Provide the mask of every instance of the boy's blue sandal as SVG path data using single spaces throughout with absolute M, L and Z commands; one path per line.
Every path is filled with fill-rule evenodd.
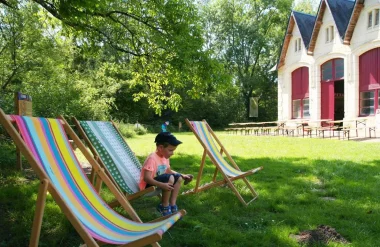
M 165 207 L 161 204 L 160 203 L 157 207 L 157 209 L 162 215 L 163 216 L 164 216 L 172 214 L 171 207 L 170 205 L 166 207 Z
M 178 211 L 178 209 L 177 205 L 173 205 L 169 207 L 171 207 L 171 212 L 173 213 L 177 213 Z

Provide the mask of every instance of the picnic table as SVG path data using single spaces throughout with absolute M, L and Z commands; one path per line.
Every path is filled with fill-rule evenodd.
M 330 124 L 330 128 L 336 128 L 334 129 L 338 130 L 338 137 L 340 140 L 340 132 L 342 132 L 343 136 L 342 135 L 343 140 L 347 135 L 347 139 L 349 139 L 349 135 L 351 128 L 351 123 L 354 121 L 350 119 L 346 119 L 344 120 L 332 120 L 328 122 Z
M 246 135 L 251 133 L 252 132 L 257 135 L 260 133 L 263 134 L 269 134 L 270 130 L 272 129 L 276 132 L 278 132 L 284 125 L 285 121 L 267 121 L 263 122 L 255 122 L 235 123 L 230 123 L 229 126 L 232 126 L 224 130 L 231 131 L 235 131 L 236 133 L 240 131 L 242 135 L 243 131 Z M 272 125 L 277 125 L 275 126 L 270 126 Z
M 311 119 L 313 120 L 309 120 L 307 126 L 304 126 L 304 130 L 308 136 L 312 137 L 312 131 L 316 131 L 315 132 L 316 137 L 318 135 L 319 137 L 322 133 L 322 137 L 324 138 L 324 132 L 327 130 L 331 131 L 332 129 L 331 125 L 327 122 L 331 121 L 331 119 Z M 331 138 L 331 133 L 330 136 Z

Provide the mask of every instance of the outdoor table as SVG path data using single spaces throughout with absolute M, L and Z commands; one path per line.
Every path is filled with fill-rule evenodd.
M 367 120 L 371 118 L 367 117 L 359 117 L 357 118 L 348 119 L 354 121 L 355 121 L 356 133 L 357 138 L 358 136 L 358 130 L 360 126 L 364 126 L 365 138 L 366 136 L 366 132 Z
M 326 129 L 324 125 L 325 122 L 328 126 L 329 130 L 331 130 L 331 126 L 327 123 L 332 120 L 330 119 L 310 119 L 308 122 L 308 126 L 304 127 L 304 130 L 306 130 L 308 136 L 309 134 L 311 138 L 312 136 L 312 132 L 314 129 L 316 133 L 315 134 L 316 136 L 322 132 L 323 137 L 324 139 L 324 132 Z M 312 125 L 312 123 L 315 123 L 315 126 Z
M 349 140 L 349 133 L 351 129 L 349 128 L 344 128 L 344 123 L 350 123 L 356 120 L 350 119 L 346 119 L 344 120 L 340 120 L 328 121 L 329 124 L 331 124 L 331 126 L 336 126 L 338 124 L 339 128 L 342 124 L 341 132 L 342 131 L 343 135 L 343 140 L 346 135 L 347 135 Z M 340 140 L 340 134 L 339 134 L 340 132 L 338 132 L 338 137 Z

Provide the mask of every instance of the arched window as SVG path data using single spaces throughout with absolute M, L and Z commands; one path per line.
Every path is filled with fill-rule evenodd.
M 309 71 L 308 67 L 302 67 L 297 69 L 292 72 L 292 119 L 305 118 L 310 118 L 309 107 Z
M 326 82 L 339 80 L 343 79 L 344 75 L 344 60 L 339 58 L 340 59 L 334 59 L 327 62 L 322 65 L 322 82 Z

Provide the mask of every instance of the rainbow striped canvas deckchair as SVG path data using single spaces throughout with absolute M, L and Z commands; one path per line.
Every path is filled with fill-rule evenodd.
M 37 204 L 30 242 L 30 246 L 38 246 L 39 238 L 47 192 L 49 192 L 64 213 L 82 238 L 87 246 L 98 246 L 104 244 L 110 244 L 122 246 L 144 246 L 148 244 L 159 246 L 156 242 L 161 239 L 163 234 L 178 220 L 187 213 L 183 211 L 151 223 L 142 223 L 140 219 L 131 206 L 114 185 L 93 158 L 65 120 L 28 117 L 7 115 L 0 109 L 0 122 L 11 136 L 38 176 L 41 181 L 37 199 Z M 127 219 L 110 208 L 93 187 L 81 168 L 68 140 L 66 133 L 70 136 L 114 195 L 126 211 L 134 221 Z M 16 122 L 20 135 L 15 128 L 11 122 Z
M 186 123 L 193 132 L 203 147 L 204 151 L 195 187 L 194 189 L 184 192 L 183 194 L 197 193 L 207 189 L 225 184 L 229 186 L 241 202 L 246 206 L 257 198 L 258 195 L 247 179 L 246 176 L 253 174 L 264 168 L 260 167 L 243 172 L 242 172 L 229 154 L 205 120 L 201 121 L 190 121 L 186 118 Z M 206 155 L 210 158 L 212 162 L 216 167 L 212 182 L 199 186 L 200 181 L 205 163 Z M 238 179 L 242 179 L 251 193 L 253 197 L 250 201 L 246 202 L 232 182 Z M 223 179 L 216 181 L 218 171 L 223 175 Z M 224 158 L 223 153 L 228 157 L 228 161 Z
M 139 161 L 119 131 L 113 122 L 99 121 L 79 121 L 75 118 L 72 119 L 75 124 L 81 137 L 82 137 L 97 160 L 106 170 L 110 177 L 121 191 L 126 194 L 128 201 L 144 195 L 148 195 L 151 196 L 160 194 L 160 190 L 155 191 L 154 187 L 150 187 L 144 190 L 140 191 L 139 186 L 139 181 L 142 167 Z M 116 206 L 118 203 L 111 203 L 110 206 Z M 97 183 L 96 188 L 100 188 L 99 182 Z

